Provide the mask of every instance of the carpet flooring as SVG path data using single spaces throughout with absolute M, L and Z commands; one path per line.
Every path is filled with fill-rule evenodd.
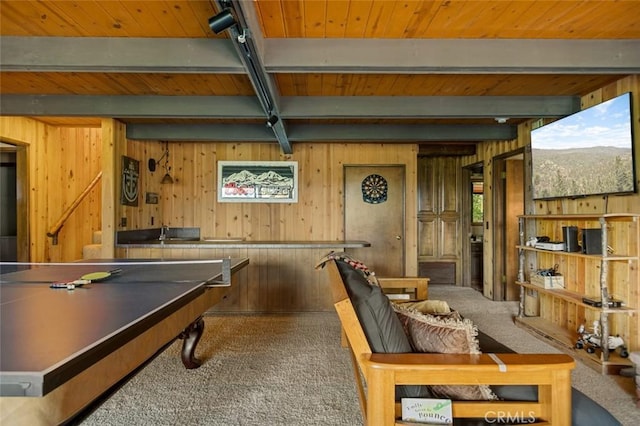
M 127 425 L 358 425 L 362 424 L 349 355 L 339 344 L 340 326 L 335 312 L 317 313 L 255 315 L 226 315 L 205 317 L 205 333 L 197 348 L 197 356 L 205 362 L 199 369 L 185 370 L 180 360 L 180 341 L 173 343 L 94 410 L 78 422 L 84 426 Z M 429 290 L 430 299 L 447 300 L 452 306 L 476 323 L 480 329 L 519 352 L 526 353 L 553 352 L 557 350 L 514 325 L 512 319 L 517 312 L 517 304 L 513 302 L 492 302 L 473 289 L 448 286 L 432 286 Z M 573 385 L 605 407 L 625 426 L 640 425 L 640 409 L 635 408 L 632 380 L 600 375 L 590 368 L 579 363 L 572 377 Z
M 83 421 L 83 425 L 354 425 L 362 424 L 348 352 L 339 344 L 340 328 L 335 313 L 306 313 L 302 314 L 251 316 L 225 316 L 205 317 L 205 332 L 197 348 L 196 355 L 204 362 L 200 368 L 186 371 L 180 360 L 181 341 L 177 341 L 151 362 Z
M 478 292 L 470 288 L 464 288 L 452 286 L 430 286 L 429 291 L 429 299 L 447 300 L 451 306 L 473 321 L 477 326 L 482 331 L 520 353 L 560 353 L 558 349 L 515 325 L 512 318 L 518 314 L 518 302 L 494 302 L 484 297 Z M 640 409 L 636 408 L 635 401 L 635 384 L 632 378 L 600 374 L 590 367 L 578 361 L 572 373 L 572 385 L 608 410 L 625 426 L 635 426 L 640 425 Z

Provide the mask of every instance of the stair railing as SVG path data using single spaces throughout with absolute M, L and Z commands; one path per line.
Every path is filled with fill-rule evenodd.
M 52 238 L 52 244 L 57 246 L 58 242 L 58 235 L 61 229 L 67 220 L 80 204 L 97 184 L 100 180 L 102 176 L 102 170 L 97 175 L 74 201 L 62 214 L 58 221 L 53 225 L 47 233 L 47 236 Z

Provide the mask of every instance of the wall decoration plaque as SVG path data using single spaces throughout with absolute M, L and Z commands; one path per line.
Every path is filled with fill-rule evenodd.
M 139 161 L 129 157 L 122 156 L 121 199 L 121 205 L 138 206 L 139 182 L 140 175 L 139 168 Z

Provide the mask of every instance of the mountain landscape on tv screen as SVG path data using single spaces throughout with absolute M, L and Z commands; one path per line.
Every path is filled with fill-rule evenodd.
M 572 149 L 532 149 L 533 162 L 532 174 L 534 194 L 535 199 L 562 197 L 576 197 L 595 194 L 603 194 L 633 192 L 634 188 L 633 163 L 632 149 L 600 146 Z

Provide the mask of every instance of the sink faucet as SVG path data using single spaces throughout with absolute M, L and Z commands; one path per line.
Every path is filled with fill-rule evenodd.
M 159 239 L 161 241 L 163 241 L 167 239 L 168 231 L 169 231 L 169 227 L 165 225 L 162 225 L 161 228 Z

